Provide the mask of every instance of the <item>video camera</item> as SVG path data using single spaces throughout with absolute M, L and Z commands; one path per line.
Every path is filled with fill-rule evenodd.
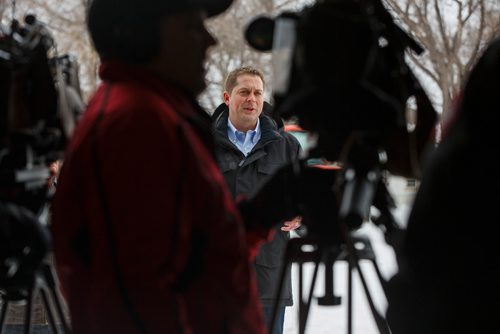
M 382 172 L 386 170 L 402 176 L 414 176 L 419 174 L 418 161 L 434 126 L 436 114 L 431 103 L 405 59 L 405 52 L 410 50 L 420 55 L 424 49 L 408 34 L 398 26 L 380 0 L 320 0 L 299 12 L 285 12 L 274 18 L 259 16 L 250 23 L 245 32 L 245 38 L 251 46 L 260 51 L 273 51 L 275 117 L 297 118 L 302 128 L 318 136 L 317 147 L 310 152 L 310 157 L 320 157 L 339 162 L 344 166 L 334 184 L 337 190 L 341 188 L 339 210 L 340 216 L 350 227 L 358 227 L 367 216 L 371 206 L 377 203 L 385 213 L 390 202 L 382 180 Z M 406 117 L 408 106 L 416 108 L 418 122 L 411 132 Z M 320 178 L 314 176 L 314 182 L 322 182 Z M 318 189 L 325 186 L 318 184 Z
M 26 15 L 23 24 L 14 19 L 10 27 L 1 26 L 0 37 L 0 189 L 0 200 L 15 203 L 30 210 L 36 214 L 47 200 L 47 180 L 50 175 L 48 166 L 52 162 L 61 158 L 66 141 L 71 135 L 79 111 L 83 106 L 83 102 L 76 107 L 70 100 L 81 99 L 79 85 L 76 80 L 76 96 L 68 96 L 68 88 L 75 86 L 75 72 L 76 62 L 69 56 L 58 57 L 54 39 L 45 26 L 33 15 Z
M 303 262 L 314 262 L 315 267 L 309 295 L 304 299 L 301 291 L 299 305 L 305 307 L 300 312 L 299 331 L 304 334 L 308 310 L 311 303 L 314 283 L 319 263 L 325 263 L 325 296 L 320 299 L 324 305 L 337 305 L 340 299 L 333 293 L 333 262 L 347 258 L 350 270 L 354 266 L 358 272 L 376 323 L 380 333 L 391 333 L 387 323 L 374 305 L 359 263 L 360 259 L 372 260 L 378 273 L 373 251 L 369 241 L 358 237 L 352 232 L 368 219 L 382 227 L 389 242 L 398 238 L 400 229 L 391 212 L 395 204 L 386 187 L 384 176 L 387 171 L 397 175 L 414 177 L 419 175 L 419 160 L 427 144 L 436 119 L 434 108 L 406 61 L 405 52 L 410 51 L 420 54 L 424 49 L 396 24 L 380 0 L 318 0 L 299 12 L 285 12 L 274 18 L 262 16 L 256 18 L 246 27 L 245 36 L 249 44 L 257 50 L 273 52 L 274 81 L 274 118 L 296 118 L 300 126 L 317 137 L 317 147 L 309 152 L 309 158 L 322 158 L 340 163 L 341 169 L 332 171 L 311 167 L 306 162 L 284 167 L 253 195 L 248 202 L 258 209 L 273 206 L 263 214 L 254 213 L 253 221 L 277 222 L 281 215 L 289 217 L 300 214 L 308 232 L 307 237 L 291 239 L 287 246 L 284 268 L 297 261 L 301 274 Z M 416 108 L 417 123 L 409 125 L 406 116 L 408 107 Z M 278 309 L 275 305 L 269 329 L 273 327 Z M 378 208 L 378 217 L 370 217 L 373 207 Z M 351 312 L 348 312 L 348 333 L 351 328 Z M 253 210 L 252 205 L 247 205 L 245 213 Z M 304 246 L 312 246 L 313 251 L 307 252 Z M 279 291 L 285 274 L 283 269 Z
M 47 212 L 48 202 L 53 191 L 48 185 L 50 175 L 49 164 L 62 158 L 64 148 L 71 135 L 77 119 L 83 108 L 75 59 L 67 55 L 58 56 L 54 39 L 44 25 L 34 15 L 26 15 L 23 24 L 14 19 L 10 27 L 0 26 L 0 312 L 0 333 L 3 327 L 6 313 L 11 302 L 26 301 L 25 332 L 29 332 L 34 297 L 40 292 L 53 332 L 57 334 L 53 306 L 57 311 L 58 319 L 62 322 L 65 333 L 71 333 L 65 320 L 56 287 L 56 281 L 47 257 L 52 245 L 51 235 L 41 216 Z

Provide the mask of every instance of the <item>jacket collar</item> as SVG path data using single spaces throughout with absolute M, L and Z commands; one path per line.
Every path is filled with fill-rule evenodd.
M 175 112 L 183 119 L 193 126 L 200 136 L 202 136 L 205 143 L 209 150 L 213 152 L 213 139 L 210 132 L 211 122 L 210 117 L 201 107 L 190 93 L 165 79 L 158 74 L 141 66 L 130 65 L 117 60 L 104 60 L 100 66 L 99 71 L 99 75 L 103 80 L 111 83 L 118 82 L 128 82 L 145 86 L 153 91 L 171 104 Z
M 214 122 L 213 131 L 215 139 L 218 143 L 223 143 L 232 147 L 234 146 L 227 137 L 227 123 L 229 111 L 226 105 L 224 104 L 219 106 L 214 113 L 216 116 Z M 280 139 L 282 137 L 275 121 L 270 117 L 262 113 L 259 118 L 261 130 L 261 139 L 254 148 L 254 150 L 258 148 L 262 147 L 273 141 Z M 218 109 L 222 108 L 223 110 Z
M 189 118 L 200 111 L 206 116 L 207 114 L 201 108 L 192 96 L 184 89 L 165 79 L 155 72 L 141 66 L 127 64 L 118 60 L 104 60 L 100 66 L 99 71 L 99 75 L 103 80 L 111 83 L 116 82 L 125 82 L 138 83 L 146 86 L 167 100 L 175 106 L 184 106 L 188 103 L 191 104 L 191 108 L 182 107 L 176 108 L 176 112 L 182 116 Z

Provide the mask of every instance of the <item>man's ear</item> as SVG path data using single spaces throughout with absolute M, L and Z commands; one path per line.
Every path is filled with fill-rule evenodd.
M 224 91 L 223 96 L 224 102 L 228 107 L 230 103 L 230 96 L 228 92 Z

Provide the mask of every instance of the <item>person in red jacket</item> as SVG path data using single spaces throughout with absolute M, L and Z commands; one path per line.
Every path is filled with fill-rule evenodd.
M 74 333 L 264 333 L 264 326 L 251 264 L 256 245 L 267 234 L 264 228 L 261 233 L 246 230 L 214 160 L 209 116 L 196 104 L 193 98 L 205 88 L 203 64 L 207 49 L 216 42 L 204 26 L 204 19 L 222 12 L 230 5 L 231 0 L 93 0 L 87 20 L 91 37 L 102 61 L 99 72 L 102 83 L 92 98 L 69 143 L 52 206 L 52 227 L 56 267 L 69 308 Z

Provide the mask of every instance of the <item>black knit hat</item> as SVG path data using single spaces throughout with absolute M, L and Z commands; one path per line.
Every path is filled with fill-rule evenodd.
M 151 60 L 159 49 L 159 24 L 162 19 L 173 14 L 199 9 L 204 11 L 209 18 L 222 13 L 232 4 L 232 0 L 92 0 L 87 17 L 88 28 L 96 49 L 101 58 L 117 58 L 126 62 L 140 64 Z

